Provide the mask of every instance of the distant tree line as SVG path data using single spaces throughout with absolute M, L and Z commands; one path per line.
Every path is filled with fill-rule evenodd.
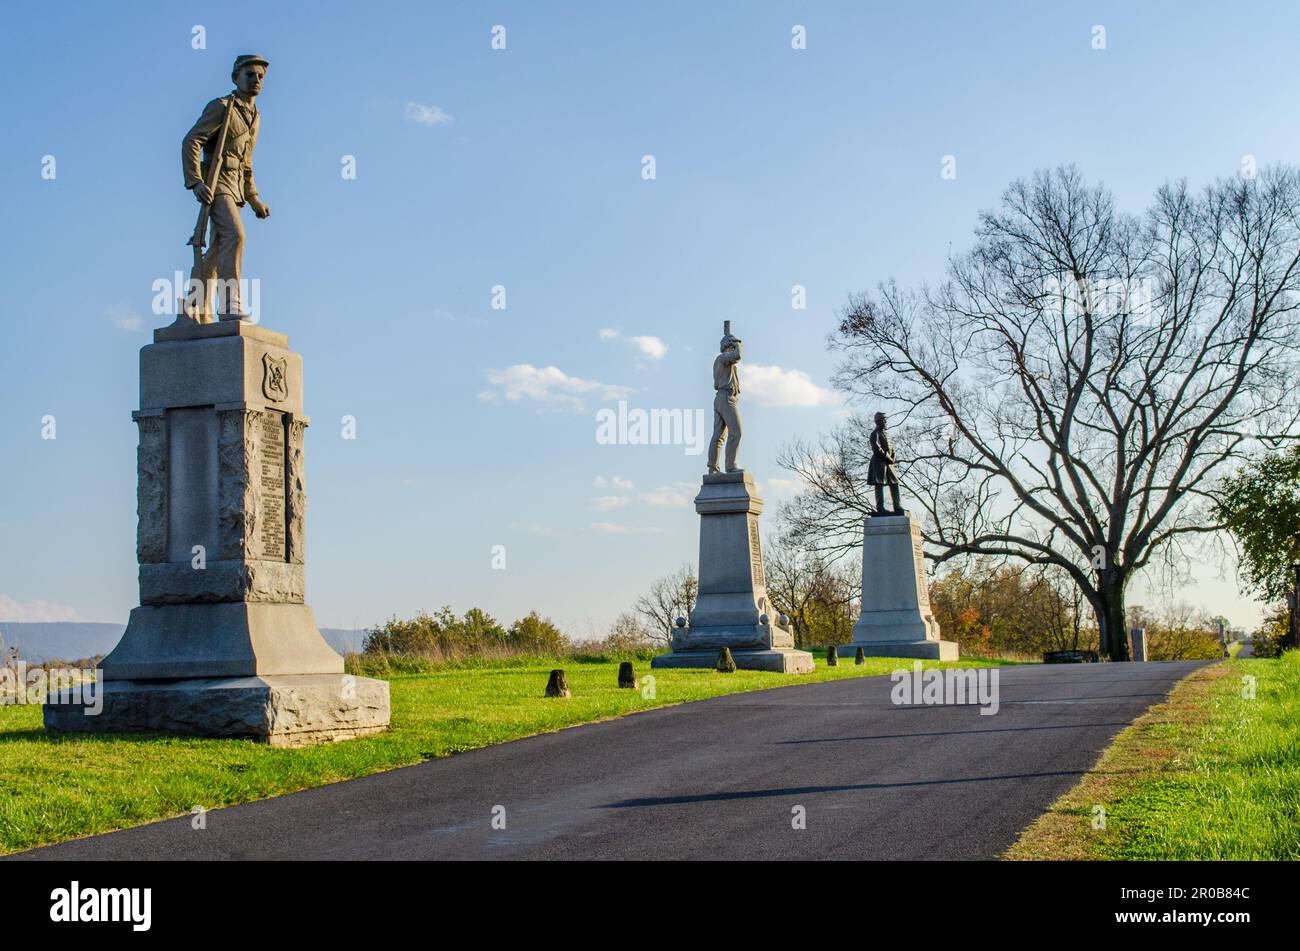
M 448 605 L 434 613 L 422 612 L 409 619 L 394 618 L 367 632 L 363 647 L 363 654 L 418 657 L 434 661 L 454 661 L 474 657 L 496 657 L 523 654 L 566 654 L 574 648 L 571 640 L 553 622 L 534 611 L 506 627 L 480 608 L 473 607 L 458 617 Z

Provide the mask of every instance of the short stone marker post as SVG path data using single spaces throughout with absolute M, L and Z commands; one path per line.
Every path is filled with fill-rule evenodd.
M 830 645 L 827 652 L 827 666 L 833 667 L 838 665 L 838 654 L 836 645 Z
M 725 646 L 720 649 L 716 664 L 716 670 L 720 672 L 727 673 L 735 672 L 737 668 L 734 660 L 728 647 Z
M 865 656 L 863 648 L 859 646 L 856 651 L 854 661 L 855 665 L 860 666 L 865 665 Z
M 626 661 L 620 663 L 618 674 L 618 688 L 636 689 L 636 681 L 633 664 Z
M 1134 662 L 1145 662 L 1147 659 L 1145 628 L 1134 628 L 1131 630 L 1132 656 Z
M 549 698 L 570 698 L 571 694 L 565 673 L 563 669 L 552 669 L 544 695 Z

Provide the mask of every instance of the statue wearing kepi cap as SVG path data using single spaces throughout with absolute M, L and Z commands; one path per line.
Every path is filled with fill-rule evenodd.
M 185 187 L 191 190 L 202 206 L 190 241 L 195 259 L 184 307 L 186 316 L 200 323 L 212 323 L 214 314 L 222 320 L 249 320 L 241 305 L 240 288 L 244 232 L 239 210 L 247 203 L 259 219 L 267 218 L 271 211 L 260 199 L 254 180 L 252 158 L 259 130 L 259 114 L 254 101 L 261 89 L 269 62 L 259 55 L 245 54 L 236 58 L 231 75 L 236 87 L 229 95 L 210 101 L 182 143 L 182 166 Z

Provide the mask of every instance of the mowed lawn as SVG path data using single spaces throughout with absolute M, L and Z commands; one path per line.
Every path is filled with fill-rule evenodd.
M 391 676 L 392 730 L 377 736 L 297 750 L 274 749 L 250 741 L 120 735 L 48 738 L 43 731 L 39 706 L 0 706 L 0 854 L 192 812 L 260 799 L 587 722 L 717 695 L 892 672 L 913 662 L 891 658 L 871 658 L 859 668 L 851 657 L 830 668 L 819 654 L 815 672 L 800 676 L 748 671 L 724 674 L 709 670 L 655 670 L 652 698 L 639 681 L 651 672 L 648 661 L 636 661 L 637 690 L 617 688 L 618 660 L 528 659 Z M 548 700 L 543 694 L 550 669 L 564 667 L 574 697 Z M 944 664 L 926 661 L 926 667 L 975 667 L 997 665 L 999 661 L 974 659 Z
M 1027 830 L 1005 857 L 1021 859 L 1219 860 L 1300 860 L 1300 652 L 1290 651 L 1280 659 L 1236 659 L 1198 671 L 1177 686 L 1167 702 L 1155 706 L 1124 731 L 1082 781 Z

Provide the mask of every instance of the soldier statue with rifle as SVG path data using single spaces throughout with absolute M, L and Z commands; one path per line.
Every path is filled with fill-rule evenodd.
M 259 114 L 253 99 L 260 93 L 269 62 L 258 55 L 244 54 L 236 58 L 231 75 L 236 87 L 229 95 L 210 101 L 182 143 L 182 165 L 185 187 L 193 191 L 201 206 L 197 224 L 189 242 L 193 249 L 193 268 L 185 305 L 185 315 L 201 324 L 213 322 L 214 314 L 222 320 L 249 320 L 249 315 L 243 312 L 240 295 L 244 232 L 239 210 L 248 203 L 257 218 L 266 219 L 271 212 L 259 197 L 253 176 L 252 159 L 259 128 Z M 211 239 L 206 238 L 210 223 Z

